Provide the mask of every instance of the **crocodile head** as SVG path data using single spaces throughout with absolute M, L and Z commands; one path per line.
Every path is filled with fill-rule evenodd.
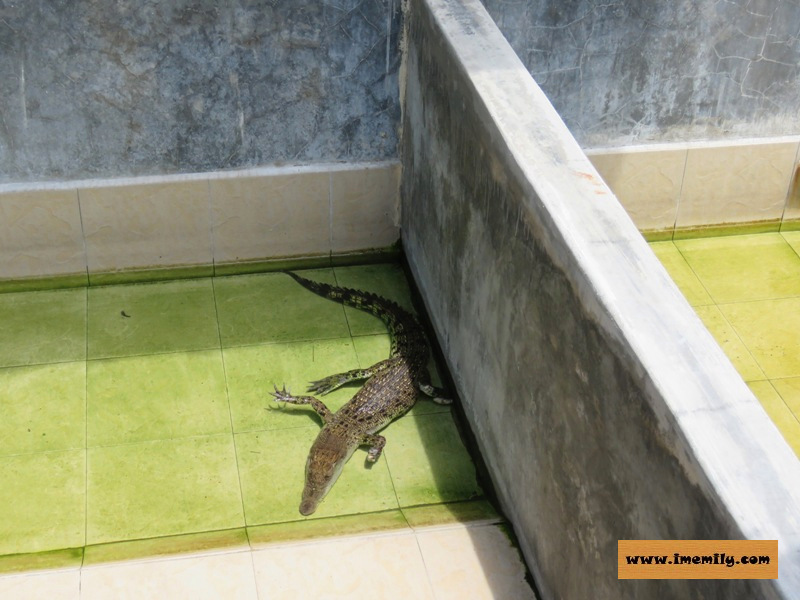
M 352 455 L 358 445 L 323 428 L 310 451 L 306 466 L 305 484 L 299 509 L 300 513 L 305 516 L 312 514 L 337 480 L 345 464 Z

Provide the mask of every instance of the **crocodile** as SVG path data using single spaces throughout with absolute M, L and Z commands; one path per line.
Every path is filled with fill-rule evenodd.
M 291 272 L 286 272 L 297 282 L 315 294 L 370 313 L 381 319 L 389 331 L 391 342 L 389 357 L 365 369 L 356 369 L 333 375 L 311 382 L 307 391 L 324 395 L 350 382 L 365 380 L 364 384 L 352 398 L 336 412 L 330 411 L 323 402 L 314 396 L 293 396 L 284 386 L 279 390 L 276 384 L 271 394 L 277 402 L 310 406 L 322 419 L 323 425 L 309 452 L 305 472 L 305 481 L 299 512 L 305 516 L 312 514 L 337 480 L 344 466 L 359 446 L 369 446 L 366 460 L 371 463 L 377 461 L 386 443 L 386 439 L 376 433 L 415 405 L 418 390 L 440 404 L 450 404 L 443 390 L 432 385 L 428 368 L 429 347 L 424 331 L 414 316 L 394 302 L 372 293 L 313 281 Z

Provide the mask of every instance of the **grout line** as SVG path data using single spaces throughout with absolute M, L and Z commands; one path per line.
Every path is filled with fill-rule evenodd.
M 348 308 L 342 303 L 340 303 L 340 306 L 345 319 L 345 322 L 347 326 L 348 334 L 351 346 L 355 347 L 353 340 L 354 335 L 353 334 L 352 327 L 349 320 L 346 308 Z M 338 280 L 337 273 L 337 268 L 332 266 L 331 268 L 334 278 L 334 282 L 337 287 L 342 287 Z M 343 338 L 320 338 L 323 339 L 345 339 Z M 358 356 L 356 351 L 356 357 L 358 361 Z M 313 341 L 317 341 L 316 337 Z
M 800 425 L 800 415 L 795 414 L 795 413 L 789 405 L 787 401 L 773 383 L 773 379 L 767 379 L 767 381 L 770 385 L 781 401 L 783 405 L 789 413 L 789 414 L 793 416 L 798 425 Z M 778 428 L 783 436 L 783 430 L 779 427 L 777 422 L 773 420 L 773 422 Z M 792 377 L 787 377 L 783 378 L 774 378 L 774 380 L 785 379 L 792 379 Z M 788 444 L 789 441 L 788 437 L 784 436 Z M 761 403 L 760 398 L 759 401 Z
M 782 229 L 784 222 L 795 192 L 795 184 L 800 185 L 800 142 L 798 145 L 790 174 L 782 214 L 781 213 L 779 232 Z
M 231 405 L 227 371 L 225 359 L 225 354 L 222 345 L 216 292 L 213 277 L 212 279 L 212 296 L 214 304 L 215 317 L 219 346 L 219 350 L 225 384 L 225 394 L 228 407 L 231 442 L 233 444 L 235 464 L 239 486 L 243 525 L 246 530 L 247 522 L 247 518 L 244 500 L 244 495 L 241 477 L 240 465 Z M 251 548 L 249 534 L 246 532 L 248 544 Z
M 673 240 L 673 246 L 676 248 L 684 262 L 690 270 L 700 284 L 703 289 L 711 300 L 713 305 L 718 306 L 717 302 L 699 275 L 692 266 L 691 264 L 680 248 Z
M 432 576 L 431 571 L 427 562 L 425 554 L 422 550 L 418 533 L 415 529 L 414 534 L 414 539 L 418 549 L 423 566 L 425 570 L 427 581 L 432 596 L 435 600 L 437 597 L 436 590 L 433 584 Z
M 333 174 L 329 172 L 328 177 L 329 181 L 328 190 L 328 203 L 329 211 L 328 218 L 329 240 L 328 253 L 332 261 L 333 249 L 333 232 L 334 212 L 333 199 L 334 195 L 333 186 Z
M 715 304 L 716 309 L 726 323 L 739 341 L 753 362 L 759 369 L 764 376 L 767 377 L 766 372 L 761 364 L 755 357 L 751 349 L 745 342 L 733 324 L 728 319 L 724 313 L 720 308 L 718 304 Z M 717 341 L 718 344 L 721 348 L 721 343 Z M 742 375 L 738 368 L 736 370 Z M 733 364 L 732 359 L 731 362 Z
M 76 187 L 75 191 L 81 231 L 81 242 L 83 251 L 84 263 L 86 276 L 87 288 L 89 283 L 89 255 L 86 240 L 86 234 L 83 216 L 80 189 Z
M 89 370 L 88 366 L 89 346 L 89 295 L 87 286 L 86 291 L 85 333 L 84 383 L 84 448 L 83 452 L 84 456 L 84 549 L 88 542 L 88 519 L 89 515 L 88 504 L 89 491 L 88 487 L 89 481 L 89 475 L 88 471 L 89 463 L 89 433 L 88 429 L 89 417 L 89 395 L 88 382 Z M 82 569 L 85 559 L 85 550 L 82 555 L 80 568 Z
M 253 579 L 254 587 L 256 594 L 256 599 L 259 600 L 261 599 L 261 593 L 259 588 L 258 579 L 256 572 L 256 568 L 255 564 L 254 555 L 255 552 L 251 545 L 249 552 L 252 571 L 251 569 Z M 249 533 L 248 536 L 248 543 L 250 543 L 249 538 Z
M 673 220 L 672 232 L 669 239 L 674 241 L 675 232 L 678 226 L 677 224 L 681 209 L 684 192 L 684 187 L 686 179 L 686 174 L 688 166 L 688 156 L 689 152 L 687 148 L 685 152 L 684 164 L 681 178 L 681 182 L 678 195 L 676 208 L 674 222 Z
M 722 307 L 723 306 L 728 306 L 738 304 L 750 304 L 760 302 L 772 301 L 787 300 L 800 299 L 800 294 L 794 294 L 790 295 L 774 296 L 744 300 L 737 300 L 721 302 L 717 302 L 712 300 L 716 306 Z
M 211 186 L 211 179 L 206 179 L 208 206 L 209 232 L 210 251 L 211 253 L 210 259 L 213 278 L 217 275 L 216 245 L 214 221 L 213 208 L 213 198 Z

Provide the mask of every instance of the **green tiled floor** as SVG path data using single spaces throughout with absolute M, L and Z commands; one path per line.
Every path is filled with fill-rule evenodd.
M 796 453 L 800 457 L 800 254 L 800 237 L 797 232 L 788 232 L 692 239 L 651 243 L 652 248 L 685 296 L 753 391 Z
M 318 511 L 307 520 L 298 513 L 307 453 L 320 425 L 317 415 L 306 407 L 276 405 L 268 394 L 274 383 L 302 392 L 310 380 L 371 364 L 388 356 L 389 338 L 379 320 L 313 295 L 284 274 L 272 273 L 71 290 L 0 294 L 0 412 L 0 571 L 4 556 L 88 546 L 125 554 L 115 543 L 185 535 L 188 542 L 169 542 L 173 545 L 209 544 L 209 532 L 220 539 L 242 539 L 236 532 L 257 531 L 260 541 L 269 538 L 269 525 L 312 527 L 315 520 L 336 516 L 345 524 L 355 524 L 353 515 L 375 516 L 376 522 L 394 522 L 410 507 L 466 501 L 481 496 L 474 467 L 458 435 L 451 409 L 421 398 L 411 413 L 383 430 L 388 442 L 382 458 L 374 465 L 365 464 L 366 452 L 357 452 Z M 398 265 L 386 264 L 306 271 L 311 278 L 373 291 L 411 307 L 408 286 Z M 351 384 L 323 398 L 331 409 L 338 409 L 358 388 Z M 326 518 L 324 531 L 337 528 Z

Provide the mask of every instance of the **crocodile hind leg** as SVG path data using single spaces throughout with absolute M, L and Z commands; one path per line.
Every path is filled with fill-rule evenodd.
M 270 392 L 277 402 L 284 402 L 294 404 L 309 404 L 315 412 L 323 419 L 323 422 L 327 423 L 333 415 L 333 414 L 322 401 L 312 396 L 293 396 L 286 390 L 285 385 L 281 391 L 274 385 L 275 392 Z
M 428 380 L 419 383 L 418 388 L 421 392 L 432 399 L 436 404 L 447 405 L 452 404 L 453 400 L 446 397 L 447 392 L 443 389 L 430 384 Z
M 332 375 L 316 381 L 311 382 L 307 391 L 319 394 L 324 395 L 350 382 L 369 378 L 387 368 L 390 364 L 390 358 L 379 362 L 365 369 L 356 369 L 342 373 Z
M 362 440 L 361 444 L 370 446 L 367 457 L 367 462 L 376 462 L 381 454 L 386 442 L 386 438 L 380 435 L 374 434 L 367 434 Z

